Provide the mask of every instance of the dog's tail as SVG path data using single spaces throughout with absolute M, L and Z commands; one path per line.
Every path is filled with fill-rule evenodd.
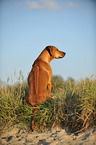
M 33 116 L 31 124 L 31 128 L 33 132 L 34 130 L 34 121 L 36 116 L 37 108 L 33 109 Z

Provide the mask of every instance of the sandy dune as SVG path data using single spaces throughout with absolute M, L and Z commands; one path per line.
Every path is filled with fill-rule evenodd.
M 32 132 L 25 129 L 20 125 L 16 125 L 12 128 L 8 129 L 8 132 L 7 130 L 1 135 L 0 140 L 0 145 L 96 145 L 96 129 L 89 129 L 88 131 L 80 133 L 76 135 L 72 134 L 67 134 L 65 130 L 58 127 L 57 127 L 52 130 L 47 130 L 43 133 L 39 133 L 35 131 L 32 134 Z

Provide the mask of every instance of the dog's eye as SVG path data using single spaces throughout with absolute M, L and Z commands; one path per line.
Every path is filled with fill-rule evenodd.
M 57 50 L 58 52 L 58 49 Z

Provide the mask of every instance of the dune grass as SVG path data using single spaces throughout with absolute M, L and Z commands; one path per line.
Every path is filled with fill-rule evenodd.
M 94 79 L 90 78 L 86 78 L 85 80 L 81 80 L 76 82 L 72 79 L 71 78 L 64 82 L 62 78 L 55 75 L 52 79 L 52 92 L 51 96 L 47 101 L 42 103 L 38 108 L 38 110 L 36 114 L 35 123 L 35 128 L 42 131 L 46 128 L 51 128 L 58 125 L 59 126 L 63 128 L 67 128 L 67 131 L 74 132 L 79 132 L 85 130 L 86 130 L 90 127 L 96 127 L 96 80 L 95 76 Z M 24 81 L 23 73 L 21 71 L 19 77 L 16 77 L 18 82 L 17 84 L 12 83 L 14 84 L 11 85 L 12 80 L 8 79 L 8 83 L 6 84 L 3 82 L 1 82 L 0 87 L 0 129 L 1 131 L 13 125 L 20 123 L 27 125 L 28 127 L 30 126 L 30 122 L 33 114 L 33 107 L 29 105 L 24 105 L 23 100 L 24 96 L 27 95 L 28 91 L 28 87 L 26 82 L 24 82 Z

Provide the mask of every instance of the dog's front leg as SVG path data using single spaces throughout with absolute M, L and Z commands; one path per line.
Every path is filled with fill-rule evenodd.
M 51 94 L 51 82 L 49 82 L 47 88 L 48 86 L 48 90 Z

